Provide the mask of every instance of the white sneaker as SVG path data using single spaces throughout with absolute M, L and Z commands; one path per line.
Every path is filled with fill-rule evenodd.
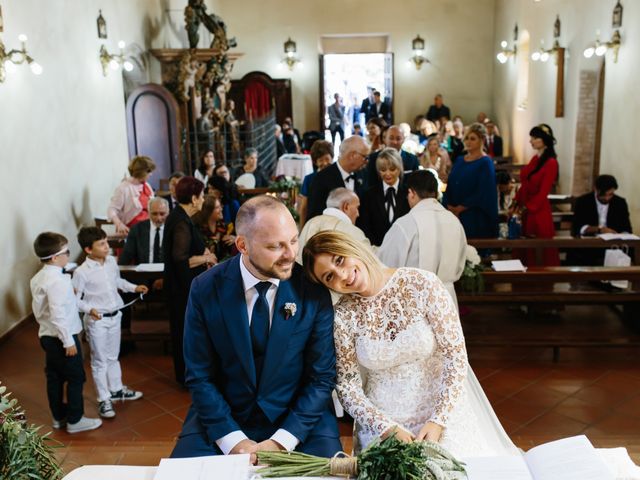
M 104 418 L 112 418 L 116 416 L 115 409 L 114 411 L 112 403 L 109 399 L 105 401 L 101 401 L 98 403 L 99 415 Z
M 99 428 L 102 424 L 102 420 L 95 418 L 89 418 L 83 416 L 78 422 L 74 423 L 68 423 L 66 427 L 67 433 L 72 434 L 92 430 Z

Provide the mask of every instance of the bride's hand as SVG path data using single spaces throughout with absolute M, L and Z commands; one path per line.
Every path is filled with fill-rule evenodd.
M 437 443 L 439 441 L 443 431 L 443 427 L 435 423 L 431 422 L 427 422 L 421 429 L 416 438 L 417 441 L 421 441 L 425 440 Z
M 393 426 L 384 432 L 381 436 L 382 440 L 390 436 L 395 434 L 396 438 L 401 441 L 406 443 L 410 443 L 415 440 L 415 436 L 411 433 L 403 428 L 399 426 Z

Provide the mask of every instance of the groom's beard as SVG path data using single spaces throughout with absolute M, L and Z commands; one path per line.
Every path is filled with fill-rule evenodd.
M 293 267 L 295 260 L 288 261 L 286 260 L 280 260 L 272 265 L 271 267 L 267 267 L 261 266 L 252 260 L 254 259 L 248 256 L 247 257 L 252 266 L 262 275 L 268 278 L 276 278 L 280 280 L 286 280 L 290 278 L 292 274 Z

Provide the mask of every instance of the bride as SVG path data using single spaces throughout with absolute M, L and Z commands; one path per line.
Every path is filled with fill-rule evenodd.
M 387 269 L 371 253 L 345 234 L 335 231 L 324 231 L 313 236 L 304 247 L 303 262 L 306 273 L 313 280 L 343 295 L 335 307 L 334 333 L 337 364 L 337 393 L 345 409 L 356 421 L 356 450 L 364 448 L 374 439 L 394 434 L 403 441 L 424 440 L 439 442 L 455 456 L 516 455 L 518 451 L 500 424 L 468 363 L 464 338 L 456 307 L 445 287 L 435 274 L 414 268 Z

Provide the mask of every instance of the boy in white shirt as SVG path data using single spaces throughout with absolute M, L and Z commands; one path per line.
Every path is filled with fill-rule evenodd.
M 135 285 L 121 278 L 118 265 L 113 257 L 109 255 L 109 246 L 106 233 L 98 227 L 83 227 L 78 234 L 78 242 L 87 255 L 85 262 L 74 271 L 73 284 L 76 291 L 79 310 L 84 313 L 85 326 L 91 350 L 91 369 L 97 392 L 99 413 L 104 418 L 115 418 L 112 400 L 136 400 L 142 397 L 142 392 L 131 390 L 122 384 L 122 374 L 118 358 L 120 345 L 122 308 L 124 304 L 117 290 L 147 294 L 148 288 L 144 285 Z
M 99 419 L 84 417 L 82 388 L 86 378 L 84 373 L 81 345 L 78 336 L 82 329 L 70 276 L 63 271 L 69 260 L 70 253 L 67 239 L 62 235 L 50 231 L 39 234 L 34 243 L 34 251 L 44 265 L 31 280 L 32 304 L 33 313 L 40 326 L 39 331 L 40 344 L 45 352 L 46 364 L 45 368 L 48 400 L 53 419 L 52 427 L 58 429 L 66 427 L 68 433 L 76 433 L 99 428 L 103 422 Z M 66 382 L 67 404 L 64 403 L 64 392 Z

